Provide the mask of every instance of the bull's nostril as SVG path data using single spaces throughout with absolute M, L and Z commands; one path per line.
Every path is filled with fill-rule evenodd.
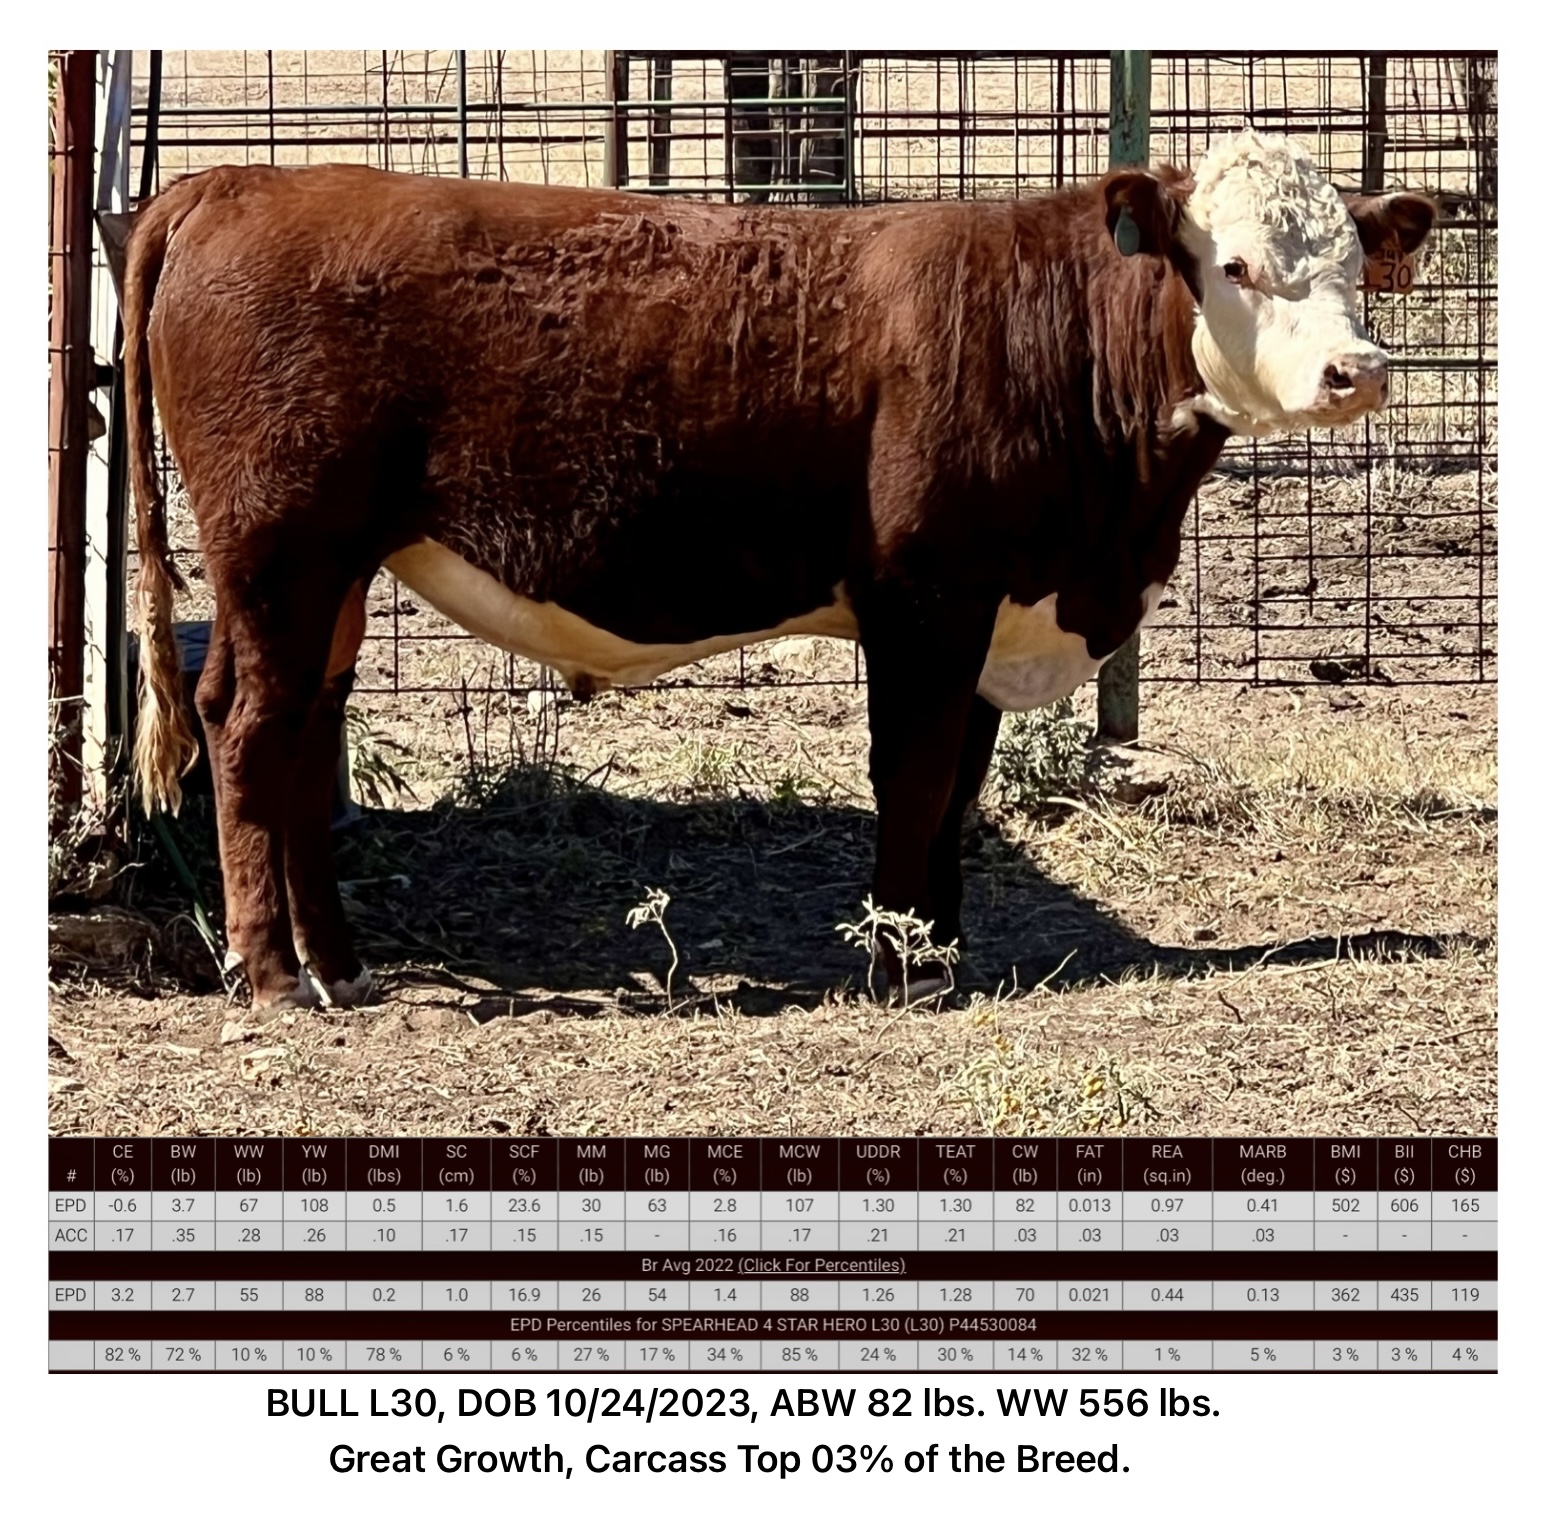
M 1324 382 L 1329 388 L 1337 390 L 1352 389 L 1354 381 L 1335 365 L 1328 365 L 1324 372 Z

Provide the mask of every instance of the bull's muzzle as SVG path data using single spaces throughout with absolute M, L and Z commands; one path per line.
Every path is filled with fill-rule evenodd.
M 1346 356 L 1328 364 L 1323 372 L 1320 390 L 1320 410 L 1345 420 L 1381 410 L 1385 405 L 1388 392 L 1389 362 L 1383 353 Z

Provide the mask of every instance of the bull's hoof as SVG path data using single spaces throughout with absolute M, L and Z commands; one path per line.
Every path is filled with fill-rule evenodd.
M 912 1006 L 934 1002 L 951 993 L 955 985 L 953 975 L 946 969 L 933 970 L 922 968 L 913 973 L 906 979 L 890 979 L 888 991 L 890 1001 L 905 1006 Z
M 305 974 L 301 973 L 298 978 L 270 989 L 253 989 L 252 1008 L 259 1022 L 268 1022 L 285 1012 L 298 1009 L 314 1009 L 321 1005 L 318 989 Z
M 361 967 L 358 977 L 327 982 L 312 968 L 307 966 L 303 974 L 304 980 L 312 990 L 316 1001 L 310 1005 L 345 1009 L 359 1006 L 368 1001 L 374 989 L 374 976 L 368 967 Z

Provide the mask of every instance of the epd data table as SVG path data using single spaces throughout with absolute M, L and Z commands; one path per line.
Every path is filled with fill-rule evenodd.
M 49 1141 L 49 1366 L 55 1371 L 971 1371 L 1493 1371 L 1497 1365 L 1497 1146 L 1493 1137 L 1288 1139 L 646 1138 L 57 1138 Z

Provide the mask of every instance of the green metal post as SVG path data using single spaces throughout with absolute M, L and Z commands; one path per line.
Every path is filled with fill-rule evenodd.
M 1150 51 L 1116 51 L 1111 54 L 1110 87 L 1109 166 L 1147 167 L 1149 160 L 1151 67 Z
M 1149 159 L 1150 125 L 1150 51 L 1113 51 L 1110 62 L 1109 166 L 1147 166 Z M 1139 635 L 1138 630 L 1100 669 L 1098 680 L 1098 739 L 1117 743 L 1130 742 L 1138 738 L 1139 714 Z
M 626 188 L 629 176 L 629 129 L 624 103 L 629 95 L 629 54 L 607 49 L 604 55 L 606 86 L 610 99 L 610 113 L 605 127 L 603 180 L 605 185 L 615 188 Z

